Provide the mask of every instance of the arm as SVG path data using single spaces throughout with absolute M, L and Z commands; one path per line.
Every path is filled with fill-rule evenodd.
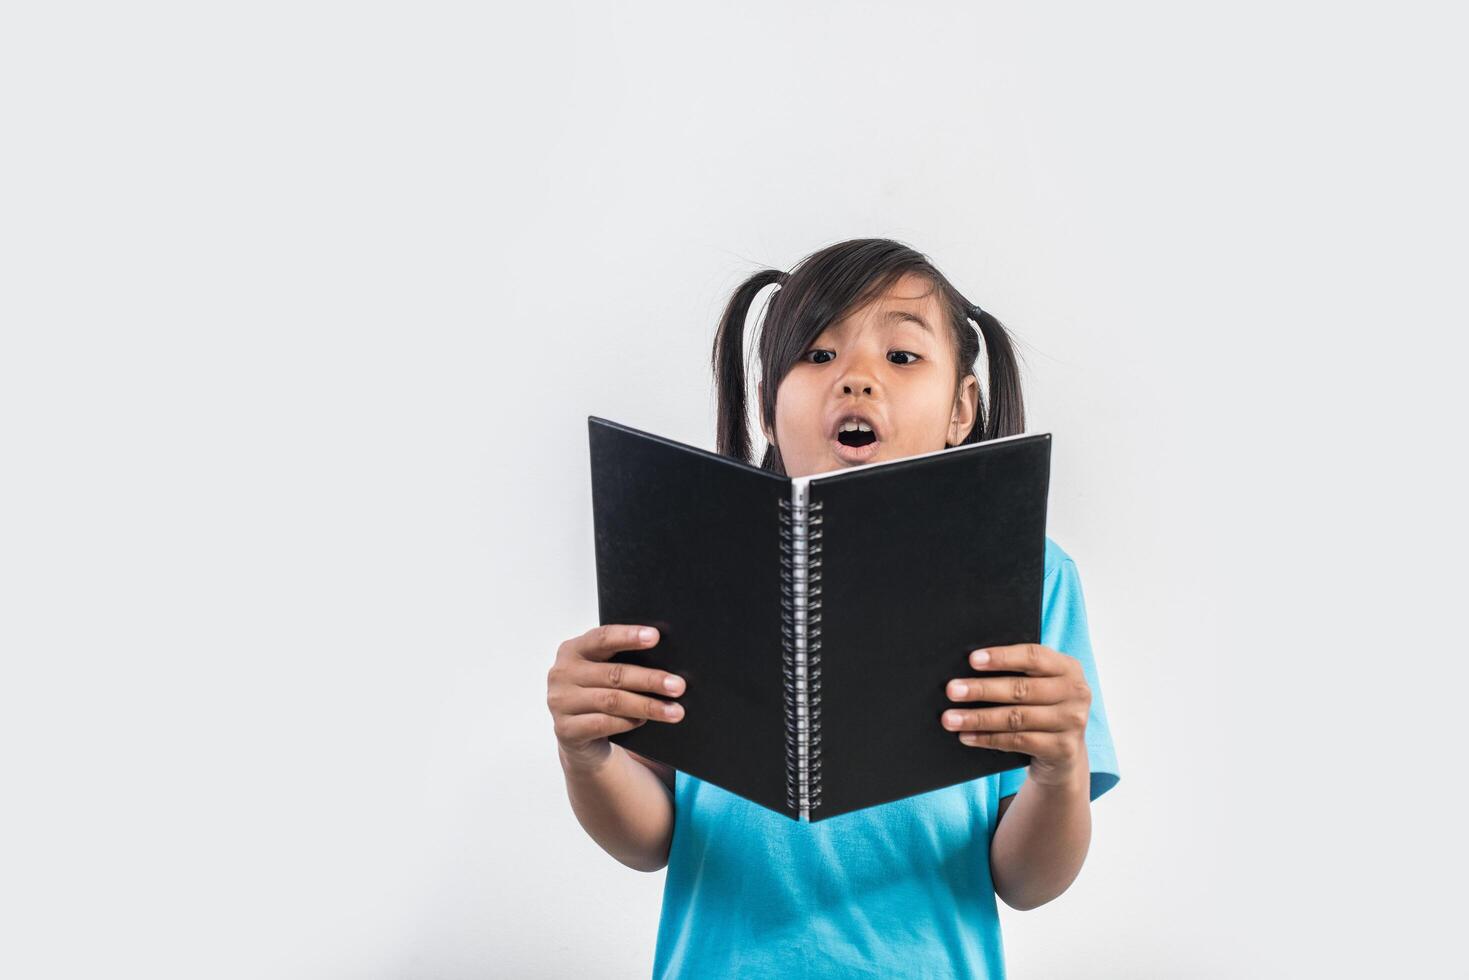
M 628 755 L 654 773 L 668 788 L 671 793 L 675 787 L 675 779 L 673 767 L 657 761 L 644 757 L 637 753 L 626 749 Z
M 962 680 L 960 694 L 974 694 L 976 700 L 1000 702 L 1002 706 L 974 712 L 973 723 L 960 727 L 975 733 L 959 737 L 970 744 L 1023 752 L 1033 756 L 1019 793 L 1000 801 L 999 818 L 990 842 L 991 871 L 997 895 L 1016 910 L 1028 910 L 1052 900 L 1067 889 L 1080 871 L 1091 841 L 1091 793 L 1104 792 L 1110 784 L 1105 777 L 1094 781 L 1093 767 L 1116 782 L 1115 765 L 1099 690 L 1095 690 L 1095 669 L 1080 582 L 1074 562 L 1065 556 L 1046 580 L 1042 620 L 1045 643 L 975 650 L 970 660 L 981 676 Z M 984 677 L 984 671 L 997 668 L 1020 672 L 1021 677 Z M 1086 735 L 1092 729 L 1099 755 L 1094 759 Z
M 1084 765 L 1065 783 L 1054 785 L 1028 780 L 1022 784 L 1019 793 L 999 801 L 999 822 L 990 843 L 990 867 L 996 894 L 1011 908 L 1026 912 L 1046 903 L 1063 893 L 1077 877 L 1086 856 L 1091 838 L 1090 774 Z
M 990 871 L 996 894 L 1016 910 L 1030 910 L 1059 896 L 1077 876 L 1090 843 L 1090 768 L 1084 733 L 1090 712 L 1091 692 L 1079 660 L 1044 645 L 1026 643 L 972 651 L 969 663 L 977 670 L 1005 670 L 1014 674 L 957 678 L 948 686 L 951 700 L 998 702 L 994 706 L 968 710 L 946 709 L 941 720 L 946 728 L 959 732 L 962 744 L 1030 754 L 1027 776 L 1012 802 L 1001 801 L 996 827 L 990 839 Z
M 649 648 L 658 640 L 656 629 L 608 623 L 562 643 L 548 675 L 547 701 L 558 742 L 558 753 L 573 811 L 585 831 L 610 855 L 632 869 L 653 872 L 666 865 L 673 832 L 673 770 L 630 753 L 610 739 L 611 734 L 632 730 L 650 720 L 675 725 L 684 713 L 680 703 L 651 695 L 651 691 L 674 698 L 685 689 L 682 679 L 667 672 L 610 660 L 618 651 Z
M 666 865 L 672 836 L 674 811 L 671 789 L 653 767 L 660 766 L 613 744 L 609 753 L 599 766 L 592 768 L 574 764 L 562 750 L 560 755 L 571 805 L 582 827 L 606 852 L 628 867 L 645 872 L 658 871 Z

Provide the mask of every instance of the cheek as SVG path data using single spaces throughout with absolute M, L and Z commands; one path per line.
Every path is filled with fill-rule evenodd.
M 942 448 L 947 438 L 954 406 L 946 393 L 925 393 L 903 405 L 903 442 L 924 449 Z
M 811 386 L 794 377 L 789 377 L 778 391 L 775 418 L 778 437 L 787 442 L 821 442 L 823 437 L 820 430 L 822 405 L 820 392 L 812 390 Z

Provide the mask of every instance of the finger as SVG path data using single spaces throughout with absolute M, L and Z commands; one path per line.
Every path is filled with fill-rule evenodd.
M 969 665 L 976 670 L 1012 670 L 1038 676 L 1060 676 L 1069 670 L 1067 661 L 1075 662 L 1074 658 L 1039 644 L 1018 644 L 1014 645 L 991 647 L 970 652 Z
M 940 718 L 942 726 L 951 731 L 1010 732 L 1028 731 L 1056 733 L 1084 729 L 1086 719 L 1070 708 L 1047 705 L 1014 705 L 1016 706 L 977 709 L 947 709 Z
M 591 629 L 572 641 L 573 651 L 586 659 L 606 660 L 616 653 L 626 650 L 646 649 L 655 645 L 659 637 L 655 628 L 632 624 L 605 624 Z M 648 639 L 643 639 L 643 630 L 647 631 Z
M 573 744 L 583 743 L 636 728 L 647 723 L 647 719 L 637 719 L 611 716 L 597 713 L 568 716 L 561 719 L 556 727 L 556 734 L 561 741 Z
M 1043 754 L 1049 750 L 1049 744 L 1046 740 L 1054 737 L 1045 733 L 1025 732 L 965 732 L 958 736 L 960 743 L 966 746 L 987 748 L 1004 751 L 1019 752 L 1034 756 Z
M 682 719 L 685 710 L 680 704 L 617 689 L 589 688 L 577 688 L 566 697 L 563 713 L 568 715 L 598 713 L 629 718 L 638 718 L 667 722 L 675 722 Z
M 649 691 L 670 697 L 675 697 L 684 693 L 686 686 L 684 679 L 678 675 L 659 669 L 617 662 L 584 662 L 568 666 L 566 675 L 572 684 L 587 688 L 607 688 L 637 691 Z
M 1014 703 L 1055 704 L 1063 701 L 1072 693 L 1072 687 L 1064 678 L 1041 676 L 1020 675 L 997 677 L 967 677 L 954 679 L 947 685 L 946 694 L 951 701 L 970 702 L 976 701 Z

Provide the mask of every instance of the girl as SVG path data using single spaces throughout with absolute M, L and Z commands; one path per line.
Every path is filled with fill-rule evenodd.
M 1029 753 L 1029 766 L 812 823 L 799 823 L 608 742 L 607 735 L 652 721 L 678 724 L 683 679 L 659 670 L 606 662 L 616 651 L 656 645 L 656 631 L 636 624 L 600 626 L 562 643 L 548 675 L 548 700 L 572 808 L 585 830 L 621 863 L 646 872 L 668 867 L 655 954 L 654 977 L 1005 977 L 996 895 L 1014 909 L 1030 910 L 1062 894 L 1080 870 L 1090 841 L 1090 803 L 1118 782 L 1119 775 L 1090 645 L 1079 574 L 1070 557 L 1047 537 L 1041 643 L 974 652 L 971 675 L 952 679 L 946 692 L 955 705 L 940 722 L 964 744 Z M 749 461 L 742 331 L 756 293 L 777 284 L 760 336 L 759 418 L 768 443 L 761 467 L 795 477 L 1023 432 L 1024 416 L 1017 363 L 1006 330 L 994 317 L 967 301 L 924 256 L 894 240 L 864 239 L 838 243 L 806 257 L 792 272 L 761 271 L 736 290 L 716 335 L 713 360 L 718 392 L 718 452 Z M 986 356 L 988 397 L 973 369 L 982 349 Z M 986 670 L 1023 670 L 1024 676 L 984 678 Z M 999 702 L 1003 707 L 965 709 L 971 701 Z

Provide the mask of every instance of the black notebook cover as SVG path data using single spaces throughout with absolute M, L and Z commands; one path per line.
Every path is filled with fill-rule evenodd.
M 1029 755 L 964 745 L 939 720 L 946 707 L 987 707 L 987 702 L 951 702 L 945 690 L 950 678 L 1013 674 L 970 669 L 967 653 L 979 647 L 1039 641 L 1051 434 L 1019 435 L 799 478 L 783 477 L 743 462 L 593 416 L 588 418 L 600 622 L 651 625 L 661 630 L 656 647 L 614 654 L 612 660 L 665 669 L 686 678 L 683 719 L 675 723 L 651 720 L 610 740 L 795 819 L 815 821 L 1026 765 Z

